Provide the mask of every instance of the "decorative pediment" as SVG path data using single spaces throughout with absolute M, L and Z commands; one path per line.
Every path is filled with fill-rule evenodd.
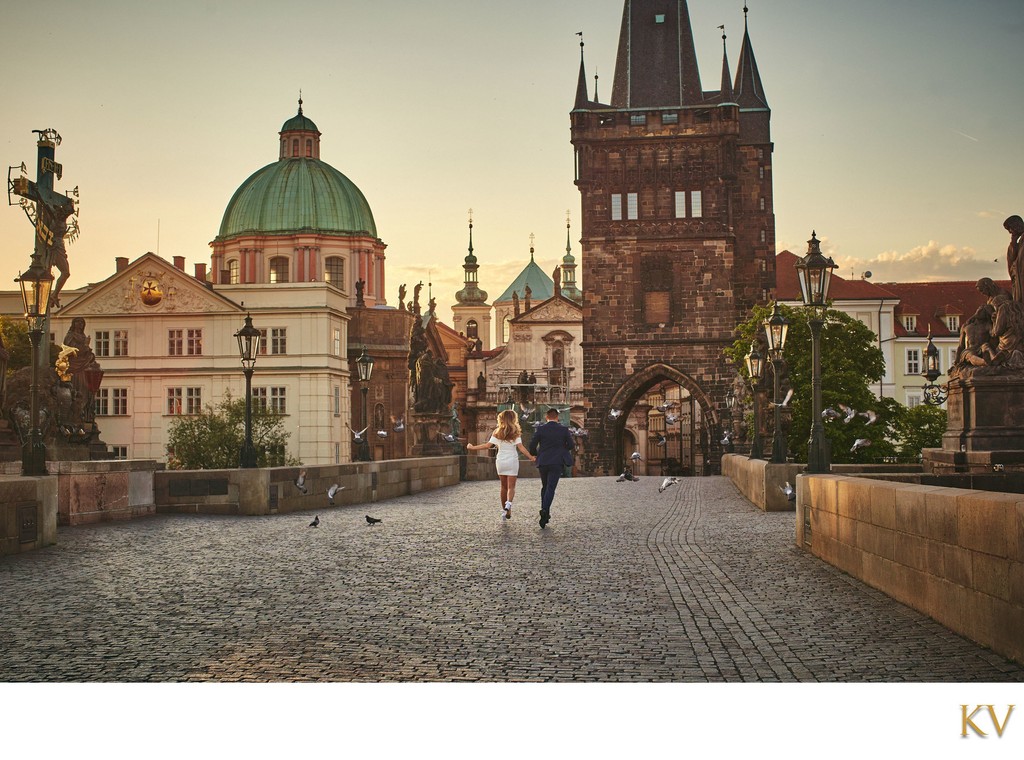
M 61 316 L 78 316 L 124 314 L 138 315 L 168 313 L 202 313 L 223 312 L 227 306 L 241 309 L 237 304 L 212 290 L 154 254 L 147 253 L 128 266 L 93 288 L 62 311 Z
M 518 322 L 573 322 L 582 321 L 582 308 L 573 302 L 561 296 L 555 296 L 539 304 L 517 318 Z

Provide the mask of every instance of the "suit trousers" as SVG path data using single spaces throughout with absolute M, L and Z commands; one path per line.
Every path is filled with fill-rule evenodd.
M 556 465 L 543 465 L 538 467 L 541 483 L 541 510 L 550 513 L 550 509 L 563 469 L 562 464 Z

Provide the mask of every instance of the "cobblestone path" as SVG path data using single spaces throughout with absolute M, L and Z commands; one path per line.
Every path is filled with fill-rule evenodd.
M 1024 668 L 972 643 L 794 547 L 792 513 L 765 514 L 753 508 L 725 478 L 688 479 L 658 495 L 659 478 L 647 477 L 636 483 L 615 483 L 612 478 L 562 480 L 547 530 L 537 527 L 538 481 L 521 479 L 512 521 L 501 522 L 496 483 L 474 483 L 360 507 L 324 509 L 319 529 L 307 528 L 313 513 L 251 518 L 162 516 L 123 523 L 60 529 L 57 547 L 0 559 L 0 681 L 628 681 L 632 682 L 869 681 L 1024 681 Z M 384 520 L 367 526 L 366 513 Z

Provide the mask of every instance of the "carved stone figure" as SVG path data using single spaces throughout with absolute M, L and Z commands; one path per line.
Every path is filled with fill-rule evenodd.
M 513 312 L 515 317 L 518 317 L 520 314 L 520 304 L 519 297 L 517 291 L 513 291 L 512 295 L 513 307 Z
M 981 278 L 977 284 L 978 291 L 987 297 L 987 302 L 982 306 L 962 325 L 956 359 L 950 375 L 963 377 L 973 374 L 972 368 L 991 368 L 984 374 L 1014 372 L 1024 369 L 1024 302 L 1018 301 L 988 278 Z
M 404 302 L 406 297 L 406 286 L 404 283 L 399 286 L 398 297 L 398 309 L 401 311 L 405 311 L 406 307 Z
M 532 288 L 527 284 L 524 291 L 525 310 L 529 311 L 531 307 Z
M 1010 235 L 1010 241 L 1007 251 L 1007 263 L 1009 275 L 1011 281 L 1012 295 L 1013 300 L 1020 302 L 1024 301 L 1024 219 L 1018 215 L 1014 215 L 1007 218 L 1004 222 L 1004 227 Z
M 478 374 L 477 383 L 477 388 L 478 394 L 482 395 L 486 393 L 487 381 L 486 377 L 482 371 Z
M 561 295 L 561 267 L 556 267 L 552 275 L 553 285 L 553 289 L 554 295 L 558 296 Z
M 67 354 L 68 372 L 71 376 L 72 398 L 72 422 L 79 424 L 93 421 L 93 391 L 90 387 L 90 374 L 100 373 L 100 367 L 91 346 L 91 341 L 85 330 L 85 318 L 77 317 L 72 320 L 71 326 L 62 343 L 67 349 L 77 349 Z
M 360 279 L 355 282 L 356 300 L 356 306 L 360 308 L 365 307 L 364 292 L 365 284 L 365 280 Z
M 420 280 L 414 288 L 414 294 L 412 312 L 417 315 L 421 315 L 420 293 L 424 284 Z

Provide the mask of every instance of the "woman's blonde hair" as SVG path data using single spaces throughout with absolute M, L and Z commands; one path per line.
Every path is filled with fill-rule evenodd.
M 498 423 L 492 435 L 499 440 L 506 441 L 514 441 L 521 436 L 521 429 L 516 412 L 510 408 L 501 412 L 498 416 Z

